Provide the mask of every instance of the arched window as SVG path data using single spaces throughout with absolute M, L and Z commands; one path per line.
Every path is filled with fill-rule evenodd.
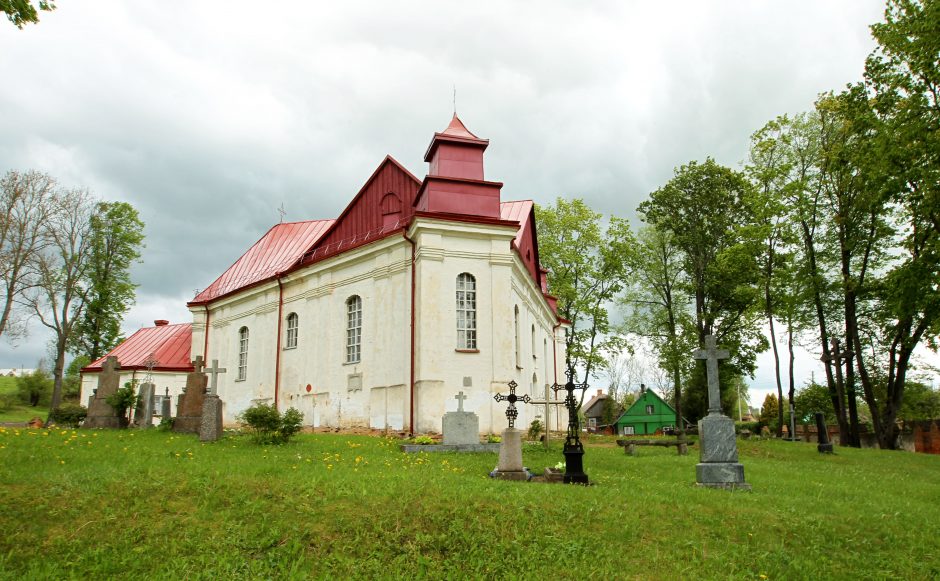
M 247 327 L 242 327 L 239 331 L 239 344 L 238 367 L 237 379 L 241 381 L 245 380 L 247 375 L 248 342 L 249 336 L 249 331 Z
M 536 328 L 534 323 L 531 328 L 531 351 L 533 359 L 537 359 L 536 342 Z
M 292 349 L 297 347 L 298 340 L 299 318 L 296 313 L 290 313 L 287 318 L 287 324 L 286 349 Z
M 514 306 L 514 337 L 515 359 L 516 366 L 521 369 L 521 361 L 520 346 L 521 340 L 520 333 L 519 310 L 518 306 Z
M 362 306 L 362 302 L 359 296 L 355 295 L 346 300 L 347 315 L 346 346 L 346 363 L 358 363 L 361 359 Z
M 456 287 L 457 340 L 457 348 L 470 350 L 477 349 L 476 325 L 476 288 L 475 279 L 470 273 L 462 273 L 457 276 Z

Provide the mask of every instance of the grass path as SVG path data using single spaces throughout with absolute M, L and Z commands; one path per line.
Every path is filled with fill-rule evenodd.
M 517 578 L 552 579 L 609 577 L 647 579 L 927 579 L 940 577 L 940 457 L 873 450 L 841 450 L 835 456 L 820 456 L 812 445 L 770 441 L 741 441 L 741 457 L 752 493 L 699 489 L 692 485 L 697 452 L 681 458 L 670 449 L 642 448 L 638 457 L 627 457 L 617 448 L 588 445 L 584 468 L 596 485 L 588 487 L 493 481 L 485 476 L 495 466 L 496 454 L 402 454 L 395 441 L 365 436 L 310 434 L 282 447 L 258 447 L 242 436 L 203 445 L 193 436 L 151 432 L 0 430 L 0 562 L 0 578 L 184 578 L 188 579 L 319 578 Z M 561 460 L 560 447 L 547 453 L 537 446 L 525 448 L 525 465 L 540 470 Z

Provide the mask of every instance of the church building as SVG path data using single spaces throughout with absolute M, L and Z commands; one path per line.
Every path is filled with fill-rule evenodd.
M 128 378 L 152 377 L 158 394 L 179 395 L 189 362 L 200 356 L 209 364 L 216 359 L 227 371 L 217 379 L 226 424 L 236 424 L 238 415 L 254 403 L 273 403 L 282 411 L 292 406 L 303 412 L 306 425 L 317 427 L 366 427 L 423 433 L 441 431 L 443 413 L 457 409 L 459 391 L 464 395 L 463 408 L 479 415 L 481 433 L 497 432 L 506 427 L 506 404 L 493 399 L 515 381 L 517 393 L 543 399 L 546 385 L 563 382 L 564 342 L 567 323 L 558 317 L 556 299 L 547 293 L 546 269 L 541 268 L 533 201 L 501 201 L 501 183 L 484 179 L 484 154 L 489 142 L 476 136 L 455 115 L 446 129 L 433 137 L 424 157 L 429 169 L 422 181 L 388 155 L 337 218 L 276 224 L 215 281 L 188 303 L 193 322 L 141 329 L 112 351 Z M 82 401 L 92 394 L 104 357 L 83 369 Z M 519 404 L 518 428 L 545 414 L 543 406 Z M 567 419 L 553 416 L 561 406 L 553 406 L 550 425 L 563 427 Z M 188 337 L 188 353 L 178 349 L 183 334 Z M 164 349 L 161 336 L 177 347 Z

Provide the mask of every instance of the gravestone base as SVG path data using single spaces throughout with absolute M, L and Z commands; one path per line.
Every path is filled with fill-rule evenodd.
M 506 480 L 527 480 L 529 476 L 523 465 L 522 458 L 522 432 L 514 428 L 508 428 L 502 432 L 502 437 L 499 452 L 499 459 L 497 469 L 491 474 L 494 478 Z
M 193 433 L 197 434 L 200 432 L 202 417 L 200 416 L 178 416 L 174 419 L 172 431 L 176 433 Z
M 104 402 L 102 397 L 100 405 L 96 405 L 95 411 L 96 415 L 87 417 L 82 424 L 82 428 L 87 428 L 91 429 L 104 428 L 117 429 L 125 427 L 116 413 L 111 406 Z M 107 406 L 111 411 L 111 415 L 104 415 L 108 413 L 103 406 Z
M 710 414 L 698 422 L 700 437 L 700 463 L 696 465 L 696 480 L 698 486 L 713 488 L 750 490 L 751 486 L 745 482 L 743 465 L 738 462 L 738 454 L 735 437 L 734 422 L 731 418 L 720 414 Z
M 205 395 L 199 431 L 199 437 L 200 441 L 216 441 L 222 436 L 222 403 L 218 395 L 214 394 Z

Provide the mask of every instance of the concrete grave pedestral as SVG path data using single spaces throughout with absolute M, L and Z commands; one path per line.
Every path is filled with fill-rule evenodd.
M 698 423 L 700 438 L 700 463 L 696 465 L 696 482 L 698 486 L 717 488 L 750 490 L 751 486 L 745 482 L 743 465 L 738 462 L 738 457 L 734 421 L 721 413 L 718 377 L 718 360 L 729 358 L 728 350 L 717 349 L 715 338 L 710 335 L 705 338 L 706 348 L 698 350 L 694 353 L 695 358 L 705 360 L 707 373 L 709 404 L 709 414 Z
M 200 355 L 193 363 L 194 371 L 187 374 L 186 385 L 184 389 L 184 393 L 179 396 L 177 411 L 173 426 L 173 431 L 179 433 L 199 433 L 202 421 L 202 413 L 208 382 L 208 376 L 203 372 L 204 364 Z
M 495 478 L 509 480 L 528 480 L 528 474 L 524 469 L 522 457 L 522 435 L 521 431 L 514 428 L 508 428 L 502 432 L 502 439 L 500 445 L 498 466 L 493 475 Z
M 111 405 L 107 403 L 106 398 L 116 392 L 120 386 L 119 362 L 116 357 L 111 356 L 106 359 L 98 378 L 98 386 L 89 404 L 88 413 L 82 425 L 85 428 L 118 428 L 122 427 L 117 413 Z
M 154 412 L 154 395 L 155 387 L 153 383 L 146 382 L 141 384 L 138 395 L 138 399 L 134 414 L 134 426 L 143 429 L 151 428 L 153 423 L 152 419 Z

